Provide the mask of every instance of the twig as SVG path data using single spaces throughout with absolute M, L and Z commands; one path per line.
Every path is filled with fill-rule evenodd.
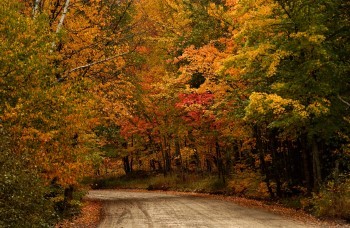
M 350 107 L 350 103 L 346 101 L 339 95 L 337 95 L 338 99 L 348 106 Z
M 78 70 L 80 70 L 86 68 L 102 63 L 116 58 L 127 54 L 131 52 L 123 52 L 125 53 L 118 54 L 104 59 L 100 60 L 84 65 L 74 68 L 70 70 L 66 73 L 64 77 L 61 78 L 61 80 L 63 80 L 68 77 L 69 74 Z

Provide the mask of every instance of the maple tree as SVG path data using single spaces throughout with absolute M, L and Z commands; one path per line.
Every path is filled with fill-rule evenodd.
M 313 66 L 305 72 L 296 72 L 292 70 L 298 63 L 297 56 L 305 55 L 302 50 L 307 50 L 319 43 L 319 49 L 314 49 L 313 53 L 321 53 L 324 49 L 322 35 L 318 35 L 316 30 L 309 34 L 297 31 L 292 25 L 298 22 L 289 20 L 300 20 L 302 30 L 310 30 L 311 23 L 323 21 L 320 16 L 332 12 L 315 11 L 314 20 L 310 18 L 310 25 L 303 21 L 304 11 L 295 11 L 293 18 L 289 15 L 288 7 L 298 9 L 297 2 L 270 1 L 224 2 L 205 2 L 169 1 L 156 4 L 157 10 L 148 8 L 147 1 L 142 6 L 142 12 L 146 12 L 147 26 L 152 29 L 149 40 L 158 40 L 158 46 L 167 51 L 162 54 L 167 60 L 165 71 L 156 71 L 157 74 L 167 78 L 179 69 L 180 76 L 173 76 L 173 87 L 178 83 L 185 85 L 183 92 L 177 90 L 181 101 L 189 93 L 200 94 L 211 93 L 215 98 L 206 113 L 210 113 L 212 120 L 203 119 L 206 115 L 195 105 L 188 105 L 186 112 L 183 106 L 171 119 L 176 120 L 178 115 L 183 116 L 177 123 L 182 125 L 182 135 L 180 141 L 185 141 L 192 137 L 193 148 L 200 147 L 199 138 L 211 131 L 207 126 L 216 125 L 215 135 L 219 136 L 219 145 L 247 150 L 258 154 L 257 159 L 260 164 L 261 171 L 266 177 L 266 182 L 277 182 L 276 194 L 281 195 L 283 182 L 291 178 L 287 172 L 296 172 L 297 168 L 293 167 L 281 176 L 278 171 L 282 166 L 281 159 L 287 159 L 286 155 L 292 152 L 298 155 L 302 150 L 303 164 L 304 179 L 295 178 L 295 182 L 301 184 L 306 179 L 309 192 L 313 181 L 314 189 L 321 184 L 321 167 L 318 147 L 304 144 L 316 145 L 313 138 L 318 141 L 320 136 L 315 134 L 318 128 L 314 123 L 323 121 L 323 116 L 329 117 L 330 104 L 324 93 L 329 86 L 330 81 L 319 82 L 315 88 L 319 91 L 308 98 L 304 96 L 310 88 L 301 78 L 292 75 L 307 75 L 313 67 L 318 67 L 317 60 L 308 60 Z M 159 118 L 162 113 L 157 113 L 154 108 L 163 105 L 153 101 L 156 107 L 149 103 L 144 105 L 151 105 L 151 110 L 144 109 L 148 129 L 157 127 L 148 117 L 154 115 Z M 205 33 L 207 27 L 202 25 L 204 16 L 212 23 L 212 35 L 206 36 L 196 35 Z M 237 151 L 227 157 L 228 168 L 233 155 L 238 162 L 241 152 Z M 172 125 L 167 123 L 168 142 L 177 137 L 172 136 Z M 153 94 L 164 85 L 158 83 L 156 87 L 144 87 L 146 91 L 151 90 Z M 242 143 L 250 145 L 252 141 L 252 137 L 257 143 L 255 147 L 242 147 Z M 183 145 L 171 147 L 174 152 L 188 147 Z M 346 100 L 338 98 L 337 103 L 343 102 L 342 108 L 346 108 Z M 270 154 L 269 150 L 282 150 L 281 154 Z M 286 143 L 293 146 L 275 147 L 280 143 Z M 152 76 L 146 74 L 148 84 L 152 82 Z M 196 103 L 197 98 L 189 96 L 191 102 Z M 182 18 L 181 22 L 173 20 L 176 16 Z M 302 43 L 307 34 L 309 43 Z M 176 101 L 173 105 L 181 107 L 180 102 Z M 166 109 L 171 110 L 168 105 L 172 102 L 167 101 Z M 263 137 L 268 137 L 267 141 L 259 141 Z M 152 52 L 157 51 L 153 43 Z M 193 128 L 197 130 L 193 138 Z M 147 65 L 155 60 L 148 60 Z M 263 150 L 265 146 L 272 149 Z M 215 153 L 210 155 L 217 159 Z M 324 136 L 329 133 L 321 132 Z M 270 188 L 271 195 L 275 194 Z M 295 159 L 292 155 L 288 159 Z M 273 161 L 266 160 L 272 157 Z
M 335 122 L 330 118 L 330 107 L 338 103 L 334 98 L 338 86 L 330 86 L 338 80 L 338 76 L 329 77 L 331 67 L 327 63 L 336 61 L 328 48 L 329 42 L 326 41 L 327 33 L 325 28 L 329 26 L 325 17 L 327 4 L 320 8 L 317 4 L 310 3 L 305 5 L 294 1 L 281 1 L 261 2 L 257 1 L 251 11 L 244 11 L 239 7 L 245 7 L 243 3 L 236 5 L 235 13 L 243 14 L 244 26 L 237 32 L 236 36 L 239 40 L 244 37 L 244 46 L 234 61 L 244 68 L 245 76 L 249 82 L 256 84 L 255 91 L 273 93 L 270 97 L 275 96 L 274 100 L 266 101 L 277 107 L 272 108 L 275 115 L 277 114 L 277 119 L 268 119 L 269 113 L 256 107 L 252 108 L 261 114 L 270 132 L 277 131 L 279 135 L 287 132 L 288 137 L 307 137 L 309 147 L 300 150 L 308 154 L 303 155 L 304 159 L 309 155 L 305 150 L 311 150 L 313 181 L 314 188 L 318 189 L 322 179 L 320 151 L 318 145 L 320 141 L 326 142 L 329 138 L 329 133 L 333 131 L 332 135 L 336 134 Z M 279 102 L 285 103 L 292 102 L 296 103 L 283 108 L 277 106 Z M 306 160 L 304 164 L 305 178 L 309 175 L 309 167 Z M 257 100 L 262 97 L 251 95 L 251 102 L 266 102 Z M 346 126 L 345 121 L 339 126 Z M 304 13 L 313 11 L 312 15 Z M 327 120 L 327 128 L 323 127 Z M 250 29 L 254 27 L 259 29 Z
M 0 149 L 1 153 L 0 160 L 1 174 L 0 178 L 1 198 L 0 202 L 1 218 L 0 226 L 29 226 L 33 224 L 51 225 L 54 221 L 54 211 L 52 202 L 46 200 L 44 196 L 48 191 L 44 181 L 40 177 L 40 171 L 36 168 L 38 164 L 38 152 L 31 153 L 30 148 L 27 144 L 21 141 L 21 131 L 26 127 L 16 124 L 22 120 L 23 122 L 28 116 L 25 112 L 21 114 L 17 111 L 23 103 L 28 102 L 31 98 L 33 91 L 37 92 L 44 86 L 51 83 L 50 77 L 45 77 L 52 72 L 47 66 L 48 61 L 51 57 L 47 43 L 51 40 L 48 30 L 42 26 L 45 22 L 41 20 L 35 22 L 25 17 L 19 13 L 23 8 L 21 5 L 12 1 L 2 1 L 0 4 L 1 19 L 0 34 L 1 43 L 0 45 L 1 59 L 0 70 L 1 74 L 0 85 Z
M 7 154 L 15 154 L 14 159 L 25 160 L 24 164 L 48 186 L 59 185 L 62 191 L 60 196 L 67 205 L 72 196 L 72 192 L 82 178 L 93 173 L 99 174 L 103 163 L 108 173 L 110 161 L 120 160 L 126 174 L 130 174 L 137 170 L 148 170 L 165 174 L 180 174 L 185 182 L 187 174 L 216 174 L 221 182 L 230 182 L 232 178 L 240 175 L 251 180 L 255 178 L 261 188 L 272 197 L 317 193 L 332 180 L 340 186 L 346 185 L 349 171 L 349 105 L 349 28 L 349 3 L 333 0 L 302 1 L 296 0 L 207 0 L 203 1 L 175 0 L 88 0 L 23 0 L 16 2 L 6 0 L 1 3 L 1 17 L 3 22 L 0 26 L 0 73 L 0 125 L 2 134 L 11 142 L 3 147 Z M 241 194 L 245 187 L 233 180 L 237 193 Z

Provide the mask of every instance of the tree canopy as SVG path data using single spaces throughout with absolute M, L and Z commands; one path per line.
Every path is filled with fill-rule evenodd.
M 266 193 L 272 198 L 294 195 L 309 195 L 330 189 L 335 191 L 343 185 L 349 187 L 350 157 L 350 106 L 349 17 L 350 5 L 348 1 L 330 0 L 145 0 L 17 0 L 1 0 L 0 5 L 0 82 L 1 188 L 6 196 L 0 198 L 1 212 L 9 207 L 10 194 L 34 200 L 14 201 L 14 207 L 27 211 L 31 204 L 39 210 L 32 210 L 33 223 L 44 224 L 40 209 L 43 204 L 51 208 L 60 198 L 65 206 L 69 204 L 73 189 L 78 187 L 84 177 L 100 173 L 101 164 L 107 164 L 110 158 L 119 159 L 126 173 L 132 173 L 135 169 L 156 171 L 164 174 L 181 173 L 185 180 L 186 173 L 216 174 L 221 181 L 225 182 L 234 176 L 252 172 Z M 29 181 L 28 173 L 34 174 L 37 184 L 25 188 Z M 62 195 L 51 197 L 53 186 L 59 186 Z M 15 220 L 9 219 L 2 225 L 6 226 Z

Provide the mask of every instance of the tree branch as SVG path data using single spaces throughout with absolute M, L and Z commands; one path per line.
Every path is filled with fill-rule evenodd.
M 339 95 L 337 95 L 338 99 L 348 106 L 350 107 L 350 103 L 346 101 Z
M 69 74 L 76 71 L 83 69 L 99 64 L 109 61 L 116 58 L 127 54 L 131 52 L 125 52 L 120 54 L 119 54 L 100 60 L 84 65 L 74 68 L 68 71 L 63 77 L 59 79 L 61 81 L 68 77 Z

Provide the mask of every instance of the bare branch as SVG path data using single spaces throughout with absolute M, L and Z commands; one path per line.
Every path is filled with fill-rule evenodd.
M 348 106 L 350 107 L 350 103 L 346 101 L 339 95 L 337 95 L 338 99 Z
M 67 78 L 70 73 L 86 68 L 99 64 L 109 61 L 116 58 L 127 54 L 131 52 L 125 52 L 120 54 L 119 54 L 100 60 L 84 65 L 74 68 L 68 71 L 65 75 L 61 80 Z

